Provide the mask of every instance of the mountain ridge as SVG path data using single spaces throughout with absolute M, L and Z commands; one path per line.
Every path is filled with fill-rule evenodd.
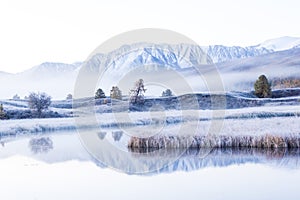
M 147 65 L 151 64 L 164 66 L 172 68 L 176 70 L 190 69 L 194 66 L 199 66 L 207 64 L 215 64 L 223 77 L 226 88 L 230 90 L 249 89 L 249 81 L 255 80 L 259 74 L 264 73 L 271 76 L 282 74 L 283 78 L 292 74 L 300 74 L 299 68 L 300 64 L 300 48 L 294 47 L 290 49 L 282 51 L 276 51 L 252 46 L 248 47 L 237 47 L 239 46 L 230 47 L 219 45 L 210 46 L 205 48 L 197 45 L 180 44 L 176 45 L 160 44 L 149 44 L 145 46 L 141 43 L 132 45 L 125 45 L 114 51 L 106 55 L 102 54 L 97 54 L 88 61 L 69 64 L 46 62 L 25 71 L 15 74 L 0 72 L 0 81 L 4 82 L 0 87 L 0 92 L 5 95 L 0 98 L 11 98 L 14 94 L 18 94 L 22 97 L 33 91 L 43 91 L 48 93 L 56 98 L 65 98 L 68 93 L 72 93 L 74 89 L 74 85 L 81 65 L 89 62 L 94 69 L 93 73 L 99 72 L 99 65 L 101 64 L 110 69 L 115 69 L 116 74 L 110 74 L 113 76 L 124 75 L 131 69 L 143 65 Z M 235 88 L 237 82 L 246 84 L 243 87 Z M 207 57 L 206 53 L 212 55 Z M 104 90 L 109 91 L 109 87 Z M 108 62 L 111 65 L 107 66 Z M 111 87 L 111 85 L 106 86 Z
M 258 56 L 260 55 L 272 53 L 278 51 L 282 51 L 294 48 L 300 48 L 300 37 L 294 37 L 284 36 L 279 38 L 271 39 L 267 40 L 257 45 L 243 47 L 241 46 L 227 46 L 218 44 L 216 45 L 203 46 L 199 46 L 212 60 L 215 63 L 220 63 L 230 61 L 236 59 L 238 59 Z M 58 71 L 69 71 L 63 68 L 68 68 L 76 70 L 83 62 L 66 63 L 58 62 L 44 62 L 39 65 L 33 66 L 33 67 L 15 74 L 23 73 L 29 71 L 37 70 L 41 70 L 41 68 L 48 68 L 52 70 L 54 67 Z M 117 51 L 121 49 L 127 50 L 133 45 L 125 45 L 116 50 Z M 15 73 L 10 73 L 2 71 L 0 73 L 1 74 L 13 75 Z M 158 44 L 161 46 L 165 46 L 170 44 Z M 199 45 L 184 44 L 191 46 L 197 46 Z M 137 45 L 144 44 L 142 43 L 138 43 Z M 157 45 L 156 43 L 152 45 Z

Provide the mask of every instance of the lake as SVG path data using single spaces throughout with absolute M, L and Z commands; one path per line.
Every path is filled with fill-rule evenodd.
M 116 156 L 113 152 L 107 155 L 111 160 L 99 160 L 84 147 L 80 138 L 76 132 L 55 132 L 47 134 L 21 135 L 1 138 L 0 155 L 0 184 L 1 188 L 0 199 L 16 199 L 36 200 L 45 199 L 73 199 L 121 199 L 125 200 L 138 199 L 254 199 L 300 199 L 298 183 L 300 179 L 300 151 L 296 149 L 264 149 L 249 149 L 241 148 L 189 150 L 185 151 L 179 150 L 167 150 L 162 152 L 147 154 L 135 152 L 128 152 L 124 147 L 125 136 L 114 141 L 115 137 L 108 131 L 105 136 L 106 140 L 116 144 L 123 151 L 134 158 L 145 162 L 145 173 L 127 173 L 132 161 Z M 116 166 L 124 166 L 125 171 L 106 166 L 112 162 L 117 162 Z M 169 163 L 161 168 L 161 161 L 166 157 L 170 158 Z

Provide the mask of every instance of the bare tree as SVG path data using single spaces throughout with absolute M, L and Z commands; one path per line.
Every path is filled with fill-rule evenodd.
M 47 110 L 51 103 L 51 97 L 45 93 L 33 93 L 35 92 L 31 93 L 30 94 L 28 98 L 28 104 L 29 108 L 36 111 L 38 117 L 40 117 L 42 116 L 42 112 L 43 110 Z
M 130 90 L 130 103 L 133 104 L 143 104 L 144 102 L 144 94 L 146 91 L 145 86 L 144 88 L 144 83 L 143 79 L 139 79 L 135 84 L 133 89 Z

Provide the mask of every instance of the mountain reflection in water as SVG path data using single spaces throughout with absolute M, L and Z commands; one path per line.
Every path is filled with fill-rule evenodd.
M 131 157 L 146 163 L 148 168 L 147 170 L 150 174 L 169 173 L 180 171 L 194 171 L 209 167 L 225 167 L 233 165 L 239 165 L 248 163 L 253 164 L 261 164 L 279 168 L 300 169 L 300 149 L 276 148 L 277 149 L 247 148 L 217 148 L 207 149 L 204 148 L 200 149 L 189 149 L 185 151 L 181 149 L 167 149 L 145 153 L 140 149 L 132 149 L 126 153 Z M 0 159 L 4 159 L 16 155 L 21 155 L 48 163 L 57 163 L 75 160 L 87 162 L 93 162 L 101 168 L 107 167 L 105 161 L 99 161 L 92 155 L 88 153 L 82 145 L 77 133 L 70 132 L 58 132 L 60 133 L 43 134 L 39 136 L 35 135 L 28 135 L 20 137 L 6 138 L 1 140 L 2 146 L 0 146 Z M 99 140 L 111 137 L 111 142 L 115 142 L 118 145 L 124 145 L 124 137 L 120 137 L 120 133 L 105 132 L 107 133 L 98 133 Z M 130 163 L 124 158 L 116 156 L 113 151 L 110 155 L 106 155 L 114 162 L 121 162 L 125 169 Z M 174 162 L 169 163 L 161 167 L 161 158 L 174 158 Z

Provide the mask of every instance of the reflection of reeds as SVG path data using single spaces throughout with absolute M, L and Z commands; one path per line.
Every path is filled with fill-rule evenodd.
M 169 173 L 177 171 L 190 171 L 208 167 L 224 167 L 232 165 L 250 163 L 261 163 L 277 167 L 285 167 L 299 169 L 300 159 L 300 148 L 261 148 L 239 147 L 232 147 L 228 148 L 197 148 L 179 149 L 175 148 L 169 149 L 160 149 L 149 152 L 145 152 L 145 149 L 137 148 L 133 148 L 129 149 L 134 157 L 145 163 L 149 166 L 149 171 L 152 171 L 153 174 L 158 173 Z M 170 162 L 161 169 L 161 163 L 166 160 Z
M 274 166 L 294 168 L 299 168 L 300 148 L 300 135 L 279 136 L 269 135 L 235 135 L 230 136 L 226 135 L 213 135 L 179 136 L 158 135 L 147 138 L 142 138 L 132 137 L 127 145 L 132 157 L 136 158 L 143 163 L 147 163 L 149 167 L 148 171 L 155 173 L 167 172 L 171 172 L 180 170 L 189 171 L 207 167 L 216 166 L 220 167 L 246 163 L 261 163 Z M 162 163 L 168 163 L 162 168 Z
M 272 135 L 250 136 L 236 136 L 214 135 L 208 135 L 206 136 L 155 136 L 147 138 L 143 138 L 133 137 L 129 140 L 128 145 L 129 148 L 153 149 L 170 148 L 216 148 L 237 147 L 260 148 L 300 148 L 300 136 L 278 136 Z

